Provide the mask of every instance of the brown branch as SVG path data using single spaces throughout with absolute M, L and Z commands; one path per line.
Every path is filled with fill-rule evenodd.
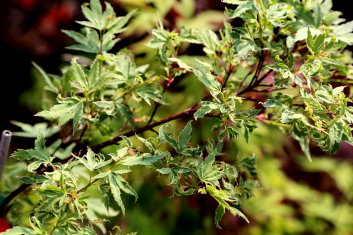
M 92 147 L 92 151 L 97 151 L 106 147 L 110 145 L 112 145 L 121 140 L 122 140 L 122 136 L 129 137 L 130 137 L 136 134 L 143 133 L 144 131 L 153 129 L 153 128 L 166 123 L 170 122 L 170 121 L 184 117 L 187 117 L 193 114 L 198 108 L 194 108 L 189 108 L 179 113 L 166 118 L 156 122 L 148 124 L 144 126 L 134 130 L 132 130 L 121 135 L 117 135 L 111 139 L 103 142 Z
M 274 70 L 270 69 L 272 70 L 267 71 L 263 76 L 254 82 L 254 84 L 250 86 L 250 85 L 242 91 L 239 92 L 238 95 L 239 96 L 247 92 L 252 91 L 252 89 L 260 85 L 260 84 L 263 80 L 267 78 L 267 76 Z
M 227 72 L 224 82 L 223 81 L 221 90 L 223 91 L 223 90 L 226 86 L 227 82 L 234 70 L 234 66 L 231 64 L 230 64 L 227 70 Z
M 0 211 L 0 217 L 4 216 L 9 211 L 10 207 L 8 205 L 13 199 L 23 192 L 26 191 L 27 188 L 29 188 L 30 184 L 22 184 L 16 189 L 12 192 L 2 201 Z
M 111 139 L 96 145 L 92 147 L 92 150 L 95 151 L 102 149 L 110 145 L 117 144 L 115 143 L 121 140 L 122 140 L 122 136 L 129 137 L 133 136 L 133 135 L 141 133 L 147 130 L 152 130 L 153 128 L 171 121 L 177 119 L 190 116 L 199 109 L 197 108 L 199 107 L 193 107 L 185 110 L 179 113 L 166 118 L 156 122 L 149 124 L 146 125 L 135 130 L 132 130 L 121 135 L 120 132 L 113 138 Z M 0 212 L 0 217 L 6 214 L 9 209 L 9 206 L 7 206 L 12 200 L 32 185 L 30 184 L 22 184 L 8 196 L 4 199 L 1 205 Z M 42 174 L 45 170 L 46 169 L 40 169 L 38 173 L 38 174 Z M 65 162 L 72 158 L 69 158 L 71 157 L 67 158 L 59 162 Z

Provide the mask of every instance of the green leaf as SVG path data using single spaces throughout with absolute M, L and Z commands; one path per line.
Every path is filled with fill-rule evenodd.
M 122 117 L 128 121 L 130 125 L 135 126 L 135 123 L 133 117 L 133 113 L 131 111 L 126 105 L 116 102 L 115 105 L 118 112 L 120 113 L 121 117 Z
M 245 19 L 256 19 L 257 11 L 257 9 L 253 2 L 254 1 L 248 1 L 245 3 L 243 3 L 236 8 L 235 10 L 227 9 L 226 8 L 226 13 L 227 17 L 232 18 L 237 18 L 239 17 Z
M 136 136 L 138 139 L 140 141 L 147 147 L 149 151 L 154 152 L 155 150 L 154 146 L 146 139 L 136 135 Z
M 22 130 L 22 132 L 13 132 L 13 135 L 16 136 L 30 138 L 35 138 L 39 135 L 41 134 L 42 136 L 46 138 L 51 136 L 59 131 L 61 129 L 57 126 L 48 127 L 48 123 L 37 123 L 33 125 L 16 121 L 11 121 L 11 123 L 21 128 Z
M 348 44 L 348 45 L 352 45 L 353 43 L 353 35 L 352 30 L 353 32 L 353 21 L 352 21 L 336 26 L 333 27 L 333 33 L 336 37 L 339 40 Z
M 273 26 L 278 27 L 284 27 L 288 22 L 292 22 L 291 21 L 290 19 L 294 17 L 294 10 L 292 6 L 286 3 L 277 3 L 272 5 L 267 9 L 266 14 L 267 19 Z
M 77 58 L 74 58 L 71 63 L 72 71 L 73 71 L 73 75 L 75 79 L 75 81 L 79 83 L 80 87 L 86 90 L 90 89 L 89 88 L 89 85 L 87 79 L 87 77 L 81 65 L 77 63 Z
M 76 106 L 74 111 L 73 120 L 73 132 L 74 134 L 77 129 L 83 113 L 84 106 L 83 102 L 79 102 Z
M 43 183 L 46 179 L 47 181 L 47 177 L 40 175 L 33 175 L 32 177 L 28 177 L 26 176 L 20 177 L 20 179 L 23 183 L 28 184 L 36 184 Z
M 146 85 L 142 86 L 139 86 L 136 90 L 136 94 L 144 100 L 148 105 L 152 105 L 151 104 L 150 100 L 153 100 L 161 104 L 168 104 L 162 99 L 162 95 L 161 91 L 153 87 Z
M 234 215 L 238 215 L 243 218 L 243 219 L 249 223 L 249 221 L 245 215 L 238 209 L 229 205 L 229 203 L 235 202 L 236 200 L 230 197 L 229 193 L 227 191 L 223 190 L 219 190 L 209 185 L 206 185 L 206 191 L 220 204 L 218 205 L 227 209 Z M 223 211 L 218 211 L 219 215 Z M 217 217 L 218 221 L 222 218 Z
M 171 126 L 169 125 L 171 124 L 166 124 L 162 126 L 161 126 L 159 130 L 159 141 L 162 143 L 168 143 L 175 149 L 179 148 L 177 143 L 174 139 L 172 134 L 166 129 Z
M 221 166 L 217 164 L 214 164 L 215 160 L 215 156 L 213 154 L 209 154 L 205 159 L 203 162 L 201 156 L 197 167 L 196 172 L 200 180 L 205 183 L 210 184 L 214 186 L 219 186 L 219 184 L 218 180 L 222 178 L 225 174 L 221 169 Z
M 206 101 L 201 101 L 200 104 L 201 107 L 194 113 L 194 118 L 197 119 L 202 118 L 207 114 L 215 110 L 220 108 L 220 105 L 212 102 Z
M 24 235 L 22 234 L 29 235 L 40 235 L 36 232 L 38 231 L 36 231 L 28 228 L 17 226 L 14 227 L 9 229 L 2 233 L 4 235 Z M 41 234 L 43 234 L 42 232 Z
M 189 121 L 182 131 L 180 133 L 178 139 L 178 144 L 177 152 L 181 153 L 183 149 L 185 149 L 191 137 L 192 126 L 191 123 L 193 121 Z
M 27 160 L 29 160 L 33 158 L 27 151 L 27 150 L 20 149 L 15 152 L 13 153 L 12 154 L 11 156 L 17 159 L 22 161 Z
M 38 191 L 42 198 L 44 199 L 40 205 L 40 210 L 46 210 L 58 203 L 59 203 L 59 205 L 63 206 L 65 198 L 65 192 L 60 188 L 51 185 L 44 188 L 39 189 L 39 191 Z
M 111 163 L 113 161 L 111 160 L 105 160 L 104 156 L 103 156 L 99 154 L 96 155 L 91 149 L 91 148 L 88 147 L 87 153 L 82 157 L 76 157 L 79 162 L 85 166 L 88 170 L 93 171 L 101 168 Z
M 115 34 L 123 32 L 127 29 L 123 27 L 128 23 L 128 22 L 137 11 L 136 9 L 132 10 L 127 14 L 128 15 L 122 17 L 118 17 L 114 20 L 112 22 L 109 26 L 108 24 L 109 31 Z
M 82 7 L 82 11 L 84 15 L 88 21 L 79 21 L 80 24 L 100 30 L 104 29 L 106 21 L 105 20 L 103 17 L 102 7 L 99 0 L 90 0 L 90 7 L 92 8 L 89 8 L 83 5 Z
M 121 198 L 121 190 L 128 194 L 133 195 L 137 201 L 137 195 L 136 193 L 126 181 L 120 175 L 113 172 L 108 176 L 109 186 L 110 184 L 110 189 L 114 198 L 114 199 L 118 204 L 122 211 L 123 215 L 125 215 L 125 207 L 123 202 Z
M 247 1 L 245 0 L 222 0 L 222 2 L 229 4 L 239 5 L 247 3 Z
M 258 47 L 254 41 L 253 39 L 249 38 L 242 37 L 241 39 L 236 41 L 233 46 L 238 57 L 242 58 L 243 59 L 247 58 L 248 56 L 251 52 L 256 52 L 258 51 Z
M 277 107 L 281 107 L 284 105 L 281 102 L 276 99 L 273 99 L 271 98 L 269 99 L 265 102 L 263 104 L 264 107 L 269 108 Z
M 28 165 L 28 171 L 32 172 L 37 169 L 38 169 L 41 164 L 47 164 L 52 162 L 53 158 L 48 150 L 45 146 L 45 141 L 43 136 L 39 135 L 35 141 L 35 147 L 34 149 L 24 150 L 19 150 L 16 152 L 12 154 L 12 156 L 18 159 L 23 160 L 34 160 L 33 162 Z
M 214 220 L 217 227 L 217 228 L 221 229 L 220 225 L 219 224 L 220 221 L 225 213 L 225 207 L 224 207 L 220 205 L 219 204 L 216 210 L 215 215 L 215 216 Z
M 312 160 L 309 147 L 309 141 L 308 137 L 304 136 L 300 137 L 293 132 L 292 136 L 298 141 L 302 150 L 309 161 L 311 162 Z
M 43 111 L 36 114 L 36 116 L 40 116 L 49 120 L 59 119 L 58 120 L 58 124 L 59 126 L 63 125 L 69 121 L 69 120 L 73 119 L 73 131 L 75 132 L 79 123 L 82 118 L 83 110 L 84 107 L 82 101 L 77 98 L 72 97 L 66 98 L 62 98 L 58 97 L 59 104 L 54 105 L 49 111 Z
M 96 85 L 97 87 L 97 83 L 100 79 L 100 62 L 101 62 L 98 57 L 91 63 L 90 70 L 87 78 L 89 86 L 89 90 L 91 90 L 95 88 Z
M 147 166 L 148 165 L 152 165 L 159 160 L 165 156 L 161 154 L 157 155 L 159 154 L 156 155 L 148 153 L 143 153 L 145 154 L 138 155 L 134 155 L 126 157 L 125 159 L 120 162 L 120 164 L 127 166 L 143 165 Z
M 91 180 L 101 179 L 105 178 L 111 174 L 111 171 L 105 171 L 107 172 L 102 172 L 98 174 L 93 177 L 92 178 Z
M 96 54 L 100 52 L 101 50 L 101 45 L 98 33 L 94 30 L 87 28 L 83 28 L 83 33 L 79 33 L 72 31 L 67 30 L 63 30 L 63 34 L 64 33 L 70 37 L 72 37 L 78 44 L 73 45 L 66 47 L 68 49 L 82 51 L 88 53 L 92 53 Z
M 308 29 L 308 33 L 307 42 L 308 48 L 313 55 L 318 55 L 321 51 L 321 49 L 325 46 L 324 41 L 325 43 L 325 35 L 323 34 L 321 34 L 317 36 L 313 37 L 311 33 L 310 29 Z
M 180 59 L 176 58 L 168 58 L 169 61 L 176 62 L 181 69 L 186 69 L 184 70 L 191 71 L 192 69 L 193 68 L 186 63 Z
M 58 94 L 58 90 L 53 83 L 49 77 L 46 73 L 40 66 L 33 62 L 34 63 L 32 63 L 35 67 L 40 73 L 45 81 L 47 85 L 45 88 L 46 89 L 49 91 L 54 92 L 52 93 Z
M 214 32 L 210 30 L 205 30 L 201 29 L 197 31 L 196 34 L 198 38 L 202 43 L 205 46 L 204 51 L 208 54 L 215 54 L 217 50 L 218 50 L 220 46 L 220 42 L 217 36 Z
M 206 63 L 200 61 L 196 59 L 196 63 L 193 68 L 193 71 L 198 80 L 206 86 L 210 91 L 211 95 L 215 98 L 218 98 L 216 97 L 220 92 L 221 94 L 221 84 L 217 81 L 215 76 L 209 71 L 210 65 Z

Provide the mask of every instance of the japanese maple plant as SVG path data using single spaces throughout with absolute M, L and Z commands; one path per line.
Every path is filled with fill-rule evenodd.
M 332 10 L 332 0 L 223 0 L 228 4 L 225 13 L 227 19 L 218 32 L 205 29 L 191 28 L 186 25 L 177 31 L 167 31 L 161 22 L 151 33 L 151 39 L 145 46 L 155 50 L 155 60 L 147 64 L 136 65 L 133 54 L 127 48 L 115 53 L 110 52 L 119 41 L 119 34 L 126 30 L 130 19 L 140 12 L 132 11 L 125 16 L 117 16 L 109 2 L 102 6 L 99 0 L 92 0 L 81 8 L 86 21 L 77 21 L 82 27 L 81 32 L 62 31 L 77 42 L 67 48 L 79 52 L 58 76 L 48 74 L 35 64 L 46 84 L 46 109 L 36 114 L 50 123 L 31 126 L 21 123 L 16 124 L 23 128 L 19 135 L 36 138 L 34 148 L 17 150 L 11 157 L 27 164 L 27 172 L 17 179 L 23 182 L 18 188 L 7 194 L 1 205 L 1 215 L 8 218 L 13 227 L 4 234 L 86 234 L 107 233 L 107 217 L 101 218 L 88 213 L 93 204 L 100 203 L 105 206 L 107 212 L 118 210 L 121 214 L 125 214 L 124 194 L 139 199 L 129 177 L 132 173 L 142 171 L 144 167 L 154 170 L 156 177 L 165 177 L 167 186 L 173 188 L 173 196 L 186 196 L 194 194 L 207 194 L 218 203 L 214 218 L 215 225 L 220 228 L 219 223 L 226 211 L 247 221 L 246 212 L 241 209 L 241 202 L 251 196 L 252 189 L 261 182 L 256 181 L 255 156 L 238 156 L 231 161 L 226 157 L 234 154 L 227 146 L 241 138 L 249 139 L 253 130 L 262 125 L 270 125 L 279 128 L 285 133 L 297 140 L 306 157 L 310 160 L 309 143 L 335 154 L 342 141 L 352 143 L 353 108 L 349 97 L 352 71 L 352 58 L 349 52 L 344 51 L 345 47 L 353 43 L 353 23 L 340 18 L 340 13 Z M 184 110 L 170 109 L 167 116 L 158 115 L 162 108 L 172 104 L 174 99 L 168 94 L 175 81 L 196 79 L 205 92 L 200 100 L 185 92 L 184 97 L 191 105 Z M 27 208 L 29 221 L 15 224 L 11 220 L 18 212 L 18 208 Z M 195 138 L 196 126 L 207 124 L 208 138 Z M 196 56 L 179 53 L 191 47 L 202 48 L 203 55 Z M 120 234 L 121 230 L 118 226 L 108 229 L 111 234 Z

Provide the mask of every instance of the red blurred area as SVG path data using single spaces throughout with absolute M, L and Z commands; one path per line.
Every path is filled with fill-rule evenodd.
M 5 219 L 0 218 L 0 232 L 5 232 L 7 230 L 11 228 L 11 226 L 6 222 L 8 221 L 3 220 Z
M 38 0 L 13 0 L 7 3 L 7 11 L 1 16 L 4 27 L 0 30 L 4 41 L 12 47 L 26 52 L 35 57 L 45 57 L 57 52 L 62 49 L 65 36 L 62 34 L 61 29 L 66 28 L 73 22 L 75 17 L 79 14 L 79 6 L 80 2 L 73 0 L 54 1 Z
M 17 4 L 24 8 L 24 9 L 29 10 L 33 8 L 37 2 L 37 0 L 14 0 Z

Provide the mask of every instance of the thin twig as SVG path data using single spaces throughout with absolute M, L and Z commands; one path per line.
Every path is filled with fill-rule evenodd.
M 121 135 L 118 135 L 109 140 L 103 142 L 92 147 L 92 151 L 97 151 L 106 147 L 110 145 L 114 144 L 118 141 L 122 140 L 122 136 L 129 137 L 133 136 L 133 135 L 141 133 L 147 130 L 153 129 L 153 128 L 158 126 L 169 122 L 173 120 L 192 115 L 199 108 L 189 108 L 179 113 L 166 118 L 156 122 L 148 124 L 144 126 L 134 130 L 132 130 Z
M 9 207 L 7 205 L 16 197 L 23 192 L 26 191 L 27 188 L 29 188 L 30 184 L 23 184 L 18 187 L 18 188 L 13 191 L 2 201 L 0 211 L 0 217 L 1 217 L 6 214 L 9 209 Z
M 249 86 L 243 90 L 238 93 L 239 96 L 247 92 L 252 91 L 253 88 L 259 85 L 260 85 L 260 83 L 273 71 L 272 69 L 268 71 L 262 76 L 261 77 L 261 78 L 256 81 L 252 86 Z
M 227 82 L 229 79 L 234 70 L 234 66 L 231 64 L 230 64 L 227 70 L 227 72 L 224 82 L 223 82 L 221 90 L 223 91 L 223 90 L 226 86 Z

